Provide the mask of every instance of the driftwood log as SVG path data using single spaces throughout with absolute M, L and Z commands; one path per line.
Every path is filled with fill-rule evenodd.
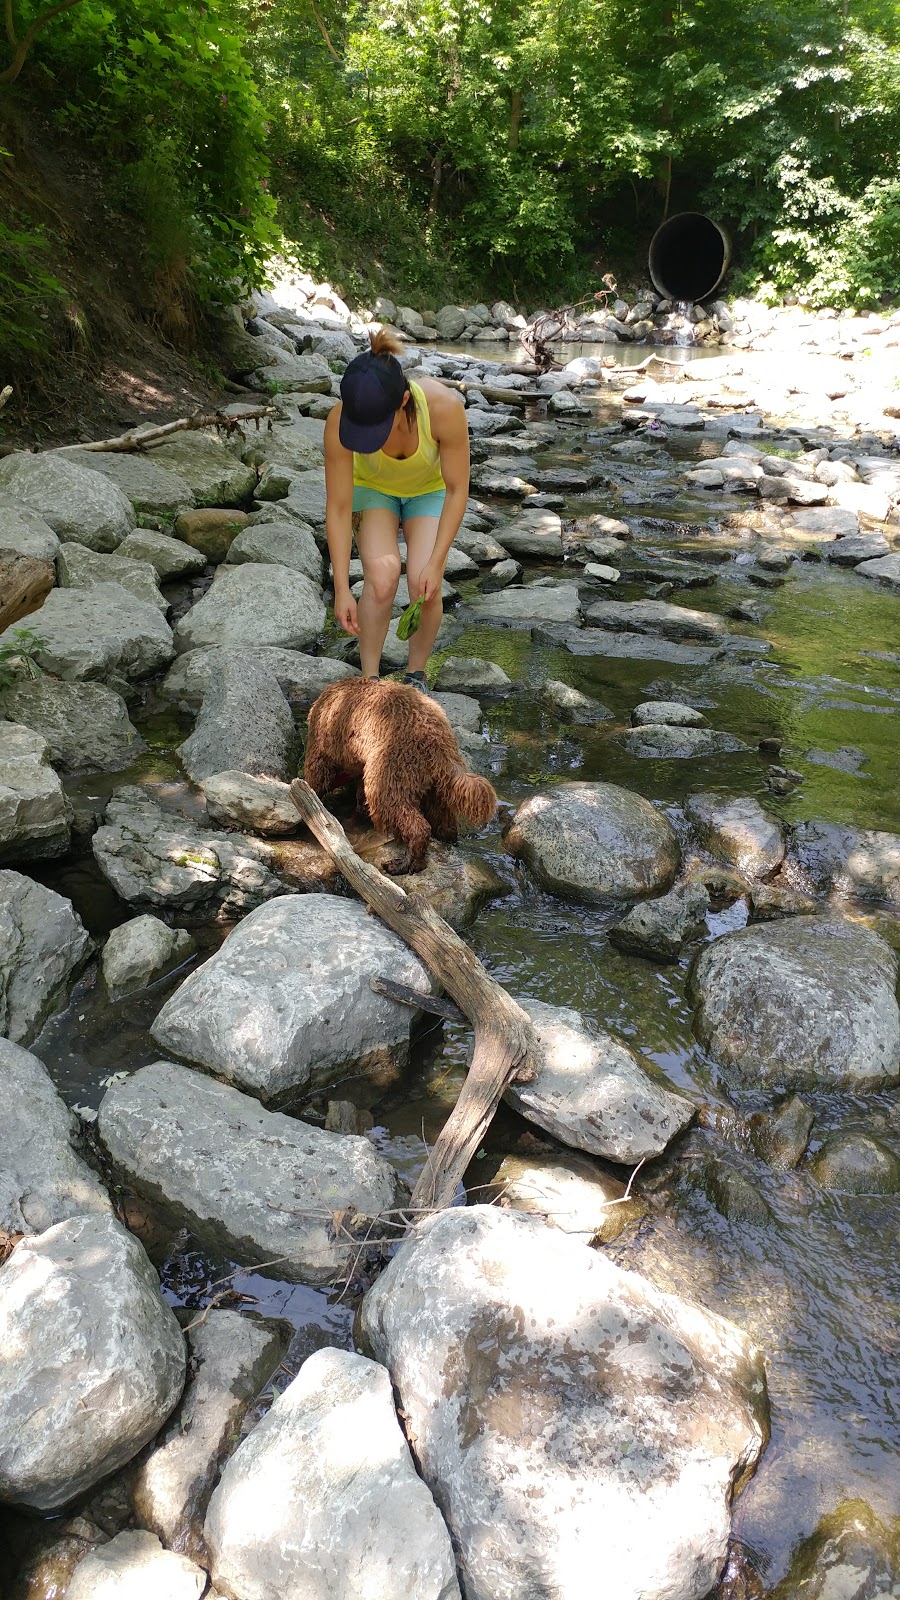
M 245 422 L 263 418 L 272 418 L 278 414 L 277 408 L 270 406 L 249 408 L 238 416 L 230 415 L 220 412 L 204 414 L 130 432 L 104 440 L 64 446 L 60 450 L 74 450 L 86 452 L 115 452 L 138 451 L 163 443 L 174 434 L 181 431 L 215 427 L 231 431 L 239 430 Z
M 1 389 L 0 390 L 0 410 L 2 410 L 12 396 L 13 390 L 12 385 L 8 385 Z
M 384 922 L 408 944 L 452 997 L 474 1028 L 474 1050 L 467 1077 L 456 1105 L 428 1157 L 411 1199 L 411 1210 L 440 1209 L 451 1203 L 463 1174 L 479 1146 L 509 1081 L 533 1077 L 538 1061 L 538 1047 L 532 1024 L 524 1011 L 486 971 L 472 951 L 422 897 L 410 894 L 356 854 L 339 822 L 326 809 L 309 785 L 297 778 L 291 785 L 290 794 L 301 818 L 333 860 L 346 881 Z
M 54 562 L 21 555 L 13 550 L 0 551 L 0 632 L 38 610 L 55 584 L 56 576 Z

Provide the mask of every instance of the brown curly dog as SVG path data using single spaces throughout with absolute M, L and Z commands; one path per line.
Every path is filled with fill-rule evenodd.
M 354 677 L 338 681 L 325 689 L 310 708 L 304 775 L 311 788 L 323 796 L 352 779 L 360 780 L 365 804 L 374 825 L 388 836 L 402 839 L 406 853 L 385 868 L 393 874 L 422 871 L 430 836 L 455 843 L 459 816 L 479 827 L 493 818 L 498 800 L 490 782 L 467 771 L 445 711 L 432 699 L 413 688 L 392 681 Z

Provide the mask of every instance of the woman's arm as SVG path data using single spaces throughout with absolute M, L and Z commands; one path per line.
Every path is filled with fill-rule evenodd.
M 432 434 L 439 447 L 441 471 L 446 487 L 446 495 L 438 526 L 433 555 L 420 575 L 425 599 L 440 591 L 446 559 L 464 516 L 468 500 L 470 466 L 468 429 L 464 404 L 455 392 L 435 382 L 423 383 L 428 401 Z
M 340 442 L 338 430 L 341 404 L 332 408 L 325 425 L 324 442 L 326 490 L 326 533 L 334 580 L 334 607 L 336 619 L 345 632 L 358 634 L 357 605 L 350 591 L 349 573 L 352 545 L 353 456 Z

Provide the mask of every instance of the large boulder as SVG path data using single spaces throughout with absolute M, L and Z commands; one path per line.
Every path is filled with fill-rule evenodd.
M 705 1600 L 726 1561 L 732 1497 L 756 1467 L 766 1436 L 766 1387 L 762 1360 L 741 1331 L 727 1322 L 660 1290 L 537 1218 L 487 1205 L 446 1211 L 418 1225 L 363 1301 L 360 1322 L 365 1348 L 388 1367 L 405 1415 L 420 1471 L 447 1520 L 460 1564 L 465 1594 L 475 1600 L 519 1600 L 526 1595 L 552 1594 L 555 1600 L 580 1600 L 597 1589 L 619 1600 Z
M 47 1512 L 62 1507 L 132 1457 L 155 1435 L 178 1401 L 185 1378 L 185 1342 L 173 1313 L 162 1297 L 157 1276 L 140 1242 L 109 1215 L 81 1215 L 20 1241 L 0 1273 L 0 1346 L 16 1358 L 7 1362 L 0 1398 L 0 1499 Z
M 78 1565 L 65 1591 L 68 1600 L 200 1600 L 206 1589 L 208 1573 L 184 1556 L 163 1548 L 155 1534 L 145 1531 L 135 1530 L 117 1533 L 109 1542 L 90 1552 Z
M 468 324 L 468 313 L 458 305 L 449 304 L 444 306 L 437 312 L 435 325 L 437 332 L 441 339 L 453 341 L 460 338 Z
M 304 574 L 316 586 L 322 585 L 322 557 L 312 532 L 298 524 L 274 522 L 246 527 L 232 543 L 226 559 L 229 564 L 276 564 Z
M 505 550 L 512 556 L 549 562 L 562 562 L 564 554 L 562 539 L 562 522 L 558 513 L 549 509 L 525 507 L 516 517 L 501 525 L 498 531 L 500 542 Z
M 7 551 L 38 561 L 55 562 L 60 546 L 59 538 L 47 522 L 34 510 L 16 497 L 0 489 L 0 550 Z
M 35 1037 L 47 1016 L 65 1001 L 72 983 L 92 952 L 92 942 L 70 902 L 41 884 L 14 871 L 0 870 L 0 1035 L 25 1045 Z
M 427 994 L 432 987 L 428 972 L 406 946 L 358 903 L 328 894 L 279 897 L 240 922 L 217 953 L 189 976 L 156 1017 L 152 1036 L 162 1047 L 271 1103 L 297 1097 L 297 1091 L 327 1086 L 353 1073 L 380 1085 L 392 1081 L 408 1059 L 410 1028 L 416 1011 L 372 992 L 368 978 L 381 974 Z
M 206 507 L 182 512 L 175 521 L 175 533 L 185 544 L 211 564 L 217 564 L 225 560 L 231 545 L 249 521 L 249 513 L 231 508 Z
M 207 562 L 203 552 L 192 548 L 183 541 L 148 528 L 139 528 L 125 538 L 118 548 L 117 555 L 141 562 L 150 563 L 161 582 L 192 576 L 203 572 Z
M 78 1121 L 66 1107 L 40 1059 L 7 1040 L 0 1040 L 0 1098 L 5 1109 L 0 1124 L 0 1233 L 38 1233 L 70 1217 L 91 1213 L 106 1214 L 112 1207 L 99 1178 L 78 1153 Z
M 234 1448 L 246 1410 L 283 1358 L 289 1325 L 270 1323 L 230 1310 L 212 1310 L 186 1335 L 190 1352 L 189 1375 L 181 1400 L 146 1462 L 140 1467 L 132 1491 L 132 1502 L 139 1521 L 164 1540 L 169 1549 L 198 1556 L 203 1553 L 202 1525 L 209 1498 L 223 1465 Z
M 273 674 L 286 698 L 292 703 L 309 704 L 331 683 L 357 674 L 358 669 L 325 656 L 315 656 L 273 646 L 200 648 L 187 651 L 174 662 L 160 688 L 161 696 L 191 710 L 197 709 L 226 661 L 237 659 L 253 661 Z
M 511 1082 L 504 1095 L 509 1105 L 564 1144 L 623 1165 L 657 1157 L 694 1116 L 694 1107 L 688 1100 L 666 1088 L 626 1043 L 609 1032 L 595 1028 L 576 1010 L 523 998 L 519 1002 L 531 1018 L 538 1040 L 540 1055 L 536 1076 L 530 1083 Z
M 291 797 L 289 785 L 276 779 L 248 775 L 245 771 L 227 769 L 214 774 L 203 782 L 208 817 L 220 826 L 245 830 L 257 836 L 277 837 L 296 834 L 301 826 L 299 815 Z
M 50 761 L 63 772 L 72 772 L 86 769 L 115 770 L 128 766 L 145 746 L 130 720 L 126 703 L 120 695 L 104 684 L 95 682 L 68 682 L 42 675 L 20 679 L 0 692 L 0 714 L 25 725 L 47 741 Z
M 123 923 L 112 930 L 103 949 L 101 963 L 103 979 L 110 996 L 114 998 L 145 987 L 182 965 L 195 950 L 194 938 L 185 930 L 172 928 L 151 915 L 143 915 Z
M 417 1473 L 394 1410 L 390 1379 L 384 1367 L 350 1351 L 327 1348 L 315 1352 L 231 1459 L 212 1498 L 205 1528 L 215 1586 L 243 1600 L 273 1600 L 274 1596 L 324 1600 L 460 1600 L 454 1558 L 447 1529 L 430 1492 Z
M 256 481 L 256 471 L 242 462 L 237 454 L 212 435 L 190 430 L 153 449 L 153 462 L 171 471 L 187 483 L 193 495 L 195 504 L 200 507 L 230 506 L 239 505 L 252 495 Z
M 125 785 L 114 793 L 107 807 L 104 823 L 93 835 L 92 849 L 99 868 L 119 896 L 129 904 L 185 913 L 192 916 L 239 916 L 281 893 L 284 887 L 275 874 L 272 848 L 238 833 L 216 831 L 191 818 L 165 808 L 143 787 Z
M 564 898 L 591 903 L 606 899 L 623 900 L 639 898 L 664 891 L 671 885 L 679 864 L 679 845 L 669 822 L 647 800 L 613 784 L 566 782 L 540 789 L 519 807 L 503 838 L 510 853 L 524 860 L 541 886 Z
M 248 563 L 223 569 L 214 584 L 177 624 L 175 638 L 179 652 L 206 646 L 278 646 L 302 651 L 317 638 L 324 624 L 325 612 L 320 589 L 303 574 L 279 564 Z
M 5 864 L 59 856 L 69 849 L 74 809 L 50 761 L 49 747 L 42 735 L 14 722 L 0 722 L 0 863 Z
M 695 1030 L 706 1049 L 749 1085 L 867 1090 L 900 1081 L 900 1014 L 896 1000 L 897 960 L 889 945 L 870 929 L 837 919 L 800 916 L 744 928 L 715 940 L 699 957 L 691 982 L 696 1003 Z
M 766 813 L 753 797 L 727 798 L 717 794 L 702 793 L 689 796 L 685 806 L 686 813 L 696 832 L 701 844 L 714 855 L 732 864 L 741 872 L 752 878 L 769 876 L 777 869 L 784 857 L 785 845 L 781 823 Z
M 117 583 L 103 582 L 89 589 L 54 589 L 48 596 L 40 612 L 35 629 L 42 643 L 34 655 L 44 670 L 68 680 L 123 678 L 140 679 L 168 664 L 174 654 L 171 629 L 156 606 L 136 597 Z M 0 636 L 0 645 L 14 641 L 12 629 Z
M 297 473 L 321 467 L 323 463 L 323 452 L 321 444 L 307 431 L 302 418 L 291 422 L 274 421 L 270 429 L 250 434 L 241 452 L 241 458 L 247 464 L 258 468 L 272 462 L 278 462 Z
M 272 672 L 253 658 L 227 655 L 219 670 L 214 672 L 192 734 L 180 746 L 177 752 L 188 775 L 197 783 L 221 771 L 238 770 L 252 775 L 285 779 L 294 776 L 296 735 L 292 712 Z
M 785 870 L 791 881 L 807 891 L 868 900 L 883 900 L 900 904 L 900 835 L 826 822 L 810 821 L 791 826 Z
M 61 540 L 73 540 L 98 551 L 113 551 L 136 523 L 134 508 L 123 492 L 99 472 L 79 465 L 61 454 L 16 452 L 0 461 L 0 488 L 38 513 Z
M 855 567 L 856 573 L 870 580 L 876 581 L 896 589 L 900 589 L 900 554 L 895 553 L 875 559 L 865 560 Z
M 194 503 L 193 491 L 184 477 L 160 464 L 154 451 L 139 453 L 100 451 L 66 451 L 67 459 L 89 470 L 100 473 L 120 490 L 137 511 L 168 518 Z
M 159 591 L 157 571 L 152 564 L 116 554 L 100 554 L 74 542 L 62 545 L 57 563 L 58 579 L 61 589 L 91 589 L 100 584 L 119 584 L 139 599 L 157 607 L 164 615 L 168 609 L 168 603 Z
M 215 1255 L 252 1264 L 276 1263 L 276 1277 L 323 1286 L 349 1274 L 363 1234 L 388 1231 L 390 1223 L 378 1221 L 381 1213 L 393 1212 L 406 1193 L 396 1173 L 367 1138 L 327 1132 L 292 1117 L 265 1110 L 254 1098 L 187 1067 L 160 1060 L 107 1089 L 99 1111 L 99 1135 L 114 1166 L 136 1190 L 179 1226 L 188 1226 Z M 346 1214 L 346 1227 L 333 1222 L 337 1212 Z

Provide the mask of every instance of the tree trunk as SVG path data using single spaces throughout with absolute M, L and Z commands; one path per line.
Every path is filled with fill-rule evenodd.
M 339 823 L 330 815 L 310 786 L 298 778 L 291 785 L 291 796 L 302 819 L 335 862 L 343 877 L 377 915 L 412 948 L 473 1024 L 475 1036 L 473 1057 L 459 1099 L 429 1156 L 411 1199 L 412 1210 L 440 1209 L 452 1203 L 461 1178 L 481 1142 L 507 1084 L 513 1079 L 531 1079 L 539 1059 L 536 1037 L 529 1018 L 505 990 L 490 977 L 471 950 L 423 898 L 405 893 L 398 885 L 356 854 Z

